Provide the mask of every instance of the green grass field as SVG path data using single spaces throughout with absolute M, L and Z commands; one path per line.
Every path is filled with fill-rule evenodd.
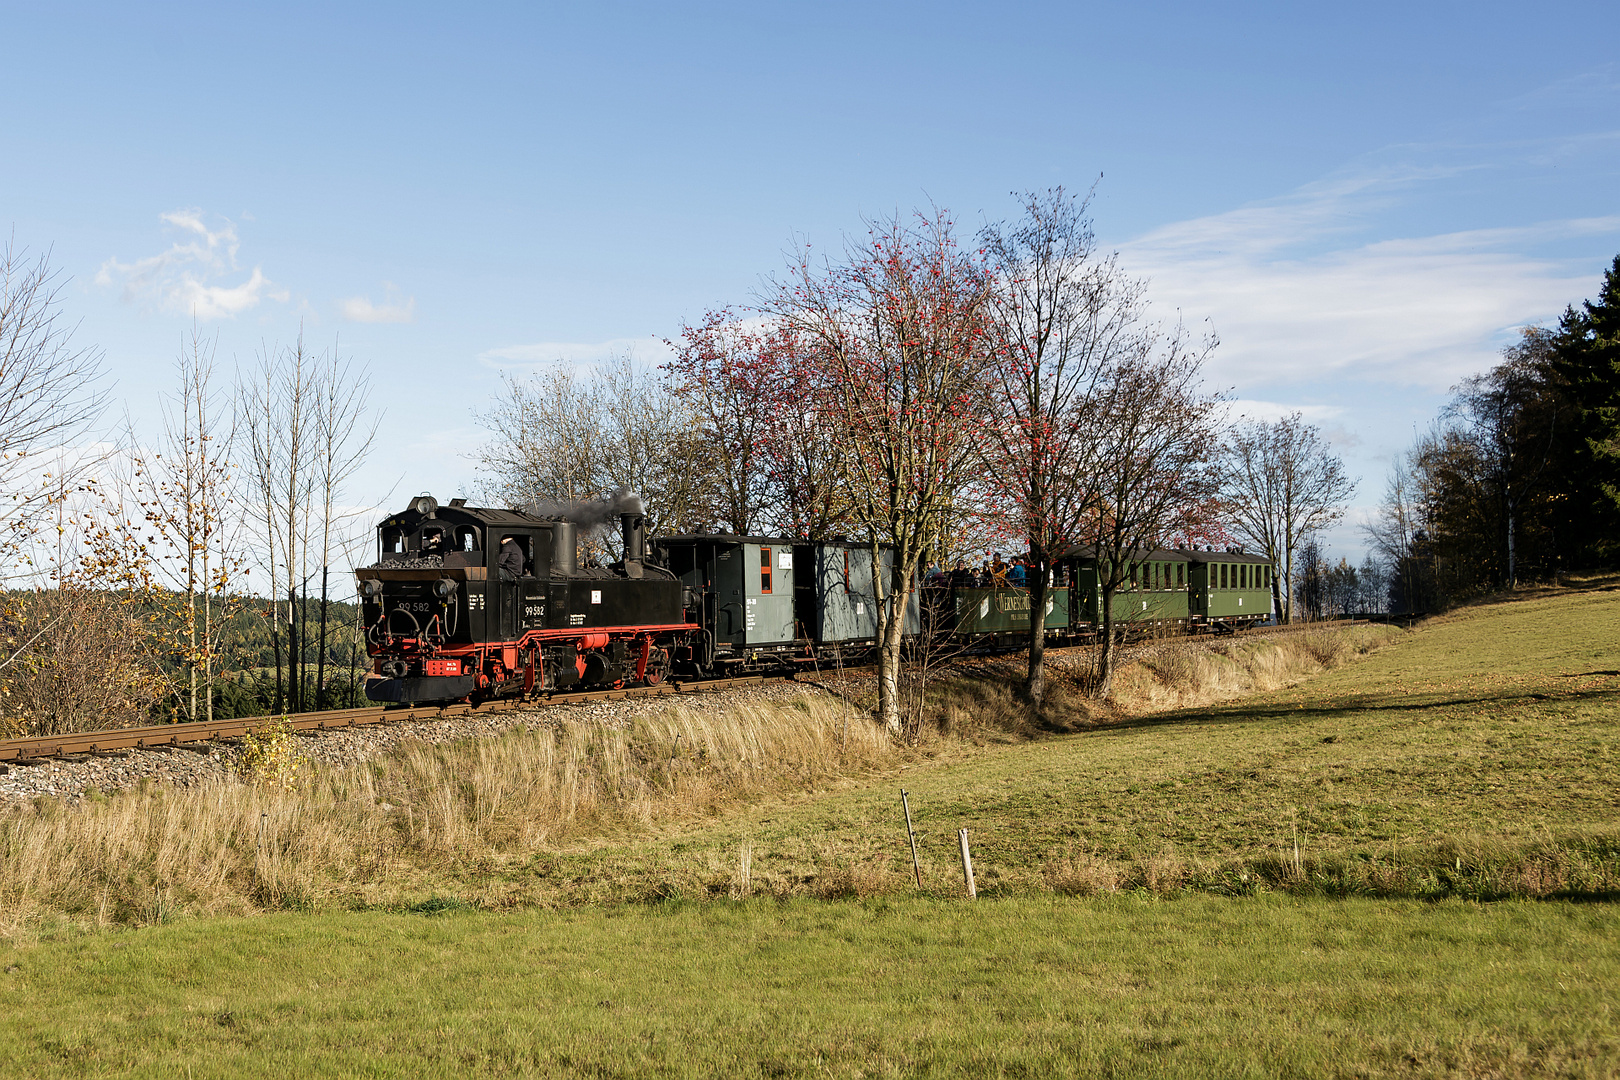
M 9 1076 L 665 1076 L 1150 1076 L 1611 1075 L 1620 1062 L 1620 1024 L 1612 1010 L 1620 973 L 1609 906 L 1517 902 L 1494 904 L 1187 898 L 1168 902 L 1128 896 L 1106 899 L 1026 898 L 960 903 L 913 899 L 859 902 L 757 901 L 506 914 L 280 916 L 196 923 L 54 943 L 22 953 L 0 975 L 0 1071 Z
M 559 841 L 522 850 L 489 842 L 465 858 L 395 852 L 386 889 L 328 881 L 290 912 L 244 918 L 199 917 L 182 896 L 154 902 L 151 927 L 102 929 L 68 912 L 0 945 L 0 1076 L 832 1075 L 1609 1076 L 1620 1074 L 1620 797 L 1614 784 L 1620 716 L 1620 592 L 1594 589 L 1463 610 L 1298 686 L 1215 707 L 1141 716 L 1074 733 L 943 747 L 651 819 L 605 814 Z M 907 789 L 921 838 L 924 888 L 916 890 L 897 801 Z M 963 900 L 954 835 L 969 828 L 982 898 Z

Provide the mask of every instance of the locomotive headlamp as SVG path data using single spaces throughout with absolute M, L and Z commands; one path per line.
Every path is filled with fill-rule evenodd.
M 456 580 L 449 578 L 440 578 L 435 582 L 434 589 L 436 595 L 442 599 L 447 599 L 454 595 L 458 586 Z
M 411 504 L 412 509 L 418 514 L 427 515 L 436 511 L 438 504 L 432 496 L 424 494 L 414 499 Z
M 366 579 L 361 582 L 361 593 L 364 598 L 371 599 L 380 595 L 383 590 L 383 582 L 377 579 Z

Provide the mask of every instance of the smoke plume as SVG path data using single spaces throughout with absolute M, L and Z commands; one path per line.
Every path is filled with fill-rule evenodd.
M 643 513 L 642 501 L 627 488 L 621 488 L 610 497 L 569 502 L 558 502 L 547 500 L 531 500 L 523 508 L 526 513 L 537 517 L 570 521 L 584 531 L 612 522 L 620 513 Z

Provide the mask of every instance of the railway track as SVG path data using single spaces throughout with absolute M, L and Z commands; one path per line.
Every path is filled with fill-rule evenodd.
M 369 725 L 487 715 L 519 709 L 531 709 L 557 705 L 712 692 L 757 684 L 780 677 L 772 675 L 748 675 L 728 678 L 672 682 L 650 687 L 633 687 L 558 694 L 536 699 L 499 699 L 475 705 L 458 703 L 442 706 L 382 706 L 292 714 L 286 718 L 293 731 L 328 731 Z M 82 760 L 99 756 L 117 756 L 136 749 L 194 748 L 204 744 L 245 736 L 279 723 L 279 717 L 262 716 L 32 737 L 0 741 L 0 768 L 50 760 Z M 1211 644 L 1235 636 L 1300 632 L 1322 624 L 1298 624 L 1291 626 L 1254 627 L 1211 638 L 1166 637 L 1138 642 L 1134 647 L 1198 640 Z M 1049 654 L 1091 649 L 1093 644 L 1050 649 Z M 869 666 L 859 665 L 840 668 L 845 674 L 872 670 Z M 821 672 L 797 672 L 797 677 L 813 677 Z
M 0 741 L 0 767 L 53 759 L 81 760 L 97 756 L 116 756 L 129 750 L 186 747 L 245 736 L 279 723 L 280 717 L 261 716 L 32 737 Z M 552 695 L 542 699 L 503 699 L 475 705 L 458 703 L 442 706 L 383 706 L 293 714 L 286 719 L 294 731 L 328 731 L 361 726 L 495 714 L 518 709 L 593 702 L 713 692 L 765 682 L 767 675 L 737 677 Z

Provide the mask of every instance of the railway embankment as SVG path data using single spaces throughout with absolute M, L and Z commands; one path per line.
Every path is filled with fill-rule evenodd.
M 55 922 L 128 924 L 186 915 L 410 906 L 431 900 L 490 909 L 673 897 L 888 895 L 917 891 L 947 897 L 960 889 L 955 830 L 971 830 L 981 896 L 1016 893 L 1333 891 L 1395 896 L 1598 896 L 1620 881 L 1614 834 L 1620 811 L 1608 777 L 1615 755 L 1620 663 L 1612 633 L 1620 595 L 1581 593 L 1464 610 L 1399 636 L 1392 645 L 1318 659 L 1314 678 L 1252 663 L 1265 647 L 1258 636 L 1213 644 L 1223 664 L 1270 672 L 1280 685 L 1217 703 L 1118 710 L 1068 726 L 1017 718 L 1006 682 L 937 679 L 913 740 L 892 740 L 864 719 L 861 683 L 813 691 L 787 683 L 746 697 L 565 707 L 541 722 L 505 715 L 501 732 L 446 727 L 437 743 L 400 724 L 296 740 L 325 762 L 289 785 L 244 782 L 231 773 L 182 787 L 152 783 L 120 795 L 35 799 L 0 814 L 0 918 L 13 937 Z M 908 788 L 919 834 L 919 869 L 913 872 L 898 815 L 898 788 Z M 1149 647 L 1137 659 L 1148 688 L 1164 687 L 1167 660 Z M 1224 674 L 1205 689 L 1226 694 L 1236 685 Z

